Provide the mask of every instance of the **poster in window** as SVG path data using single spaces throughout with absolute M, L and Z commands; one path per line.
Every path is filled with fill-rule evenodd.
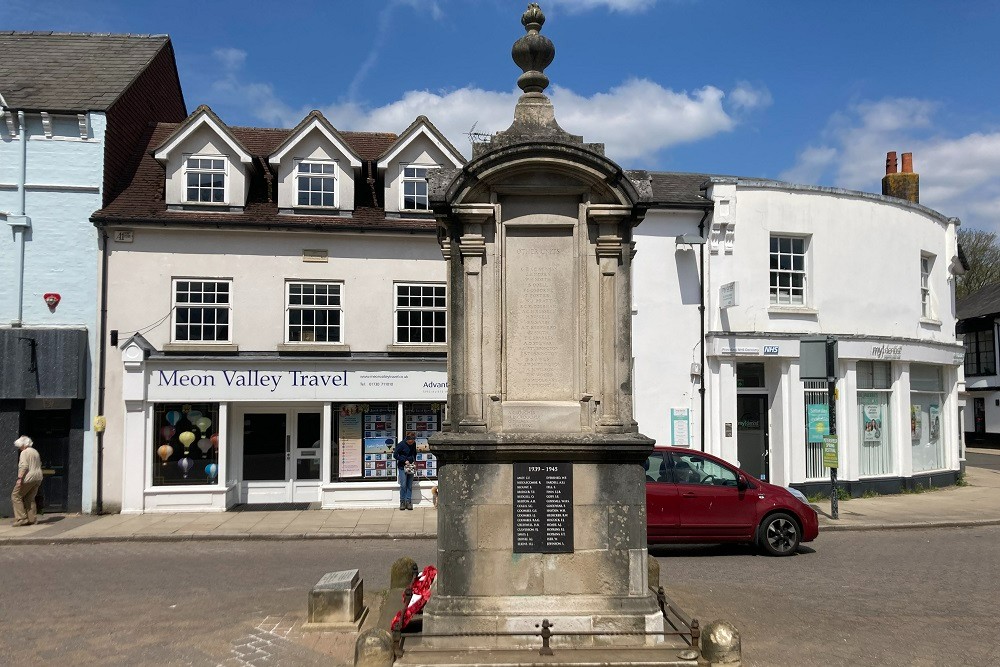
M 931 404 L 929 407 L 929 440 L 934 443 L 938 440 L 940 432 L 940 406 L 936 404 Z
M 363 415 L 359 413 L 349 414 L 339 413 L 339 437 L 340 441 L 339 454 L 339 475 L 344 478 L 362 477 L 362 419 Z
M 829 414 L 828 408 L 826 404 L 807 404 L 806 409 L 808 424 L 807 442 L 812 443 L 823 443 L 823 436 L 829 434 L 828 426 Z
M 862 406 L 862 413 L 864 422 L 863 441 L 866 443 L 880 443 L 882 439 L 882 423 L 883 419 L 882 410 L 882 406 L 878 404 L 866 404 Z
M 911 439 L 915 441 L 920 440 L 922 429 L 922 406 L 918 404 L 911 404 Z

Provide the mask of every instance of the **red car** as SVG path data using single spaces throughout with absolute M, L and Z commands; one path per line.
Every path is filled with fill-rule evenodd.
M 679 543 L 746 542 L 756 544 L 769 554 L 776 556 L 787 556 L 795 553 L 800 543 L 814 540 L 818 534 L 818 516 L 800 492 L 763 482 L 717 457 L 686 448 L 656 447 L 646 463 L 647 540 L 650 544 Z

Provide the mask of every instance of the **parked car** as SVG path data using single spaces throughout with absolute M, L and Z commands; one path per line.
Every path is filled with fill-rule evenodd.
M 650 544 L 736 542 L 754 543 L 773 556 L 787 556 L 796 552 L 800 543 L 814 540 L 818 534 L 818 516 L 800 492 L 761 481 L 742 470 L 714 456 L 686 448 L 657 447 L 646 461 L 647 540 Z

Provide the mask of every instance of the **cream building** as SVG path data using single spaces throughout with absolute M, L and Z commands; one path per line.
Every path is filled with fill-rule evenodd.
M 209 109 L 202 106 L 181 124 L 159 124 L 141 149 L 142 159 L 131 185 L 92 219 L 110 238 L 105 255 L 107 324 L 111 343 L 106 376 L 105 507 L 125 512 L 225 510 L 239 504 L 304 504 L 327 507 L 391 504 L 396 497 L 395 467 L 388 452 L 407 430 L 416 432 L 419 444 L 441 426 L 447 393 L 445 271 L 427 198 L 427 171 L 463 165 L 465 159 L 423 116 L 399 134 L 338 132 L 319 112 L 312 112 L 292 131 L 229 127 Z M 437 472 L 432 454 L 420 452 L 416 500 L 429 503 Z

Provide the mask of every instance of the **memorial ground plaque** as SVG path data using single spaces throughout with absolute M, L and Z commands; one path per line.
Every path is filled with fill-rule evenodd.
M 513 479 L 513 509 L 514 553 L 573 553 L 573 535 L 572 462 L 549 462 L 545 463 L 515 463 Z

